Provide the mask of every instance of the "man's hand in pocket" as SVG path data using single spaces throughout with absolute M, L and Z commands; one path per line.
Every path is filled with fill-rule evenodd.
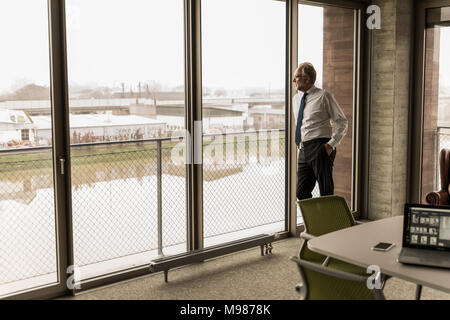
M 328 155 L 329 157 L 333 151 L 333 149 L 327 142 L 324 146 L 326 151 Z

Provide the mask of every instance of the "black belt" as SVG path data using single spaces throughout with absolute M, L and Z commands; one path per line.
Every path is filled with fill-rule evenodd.
M 323 143 L 327 142 L 332 138 L 317 138 L 315 139 L 310 140 L 303 142 L 303 141 L 299 144 L 303 147 L 313 144 L 321 142 Z

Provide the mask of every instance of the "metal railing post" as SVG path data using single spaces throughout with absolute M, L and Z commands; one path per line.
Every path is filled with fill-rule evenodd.
M 158 227 L 158 257 L 163 257 L 164 255 L 162 249 L 163 245 L 162 240 L 162 141 L 158 139 L 157 144 L 157 195 Z
M 238 144 L 238 140 L 237 136 L 234 136 L 233 143 L 234 141 L 233 145 L 234 161 L 236 163 L 238 163 L 238 156 L 237 152 Z
M 434 144 L 434 152 L 435 158 L 434 156 L 435 166 L 434 185 L 437 191 L 438 189 L 439 191 L 438 181 L 440 181 L 440 177 L 439 176 L 440 172 L 439 163 L 439 150 L 440 144 L 439 146 L 440 134 L 440 129 L 439 126 L 435 132 L 433 132 Z
M 257 143 L 257 163 L 260 164 L 260 147 L 259 134 L 259 130 L 256 131 Z
M 245 141 L 245 159 L 246 163 L 248 163 L 250 158 L 250 139 L 248 135 L 245 135 L 244 139 Z
M 227 140 L 226 133 L 222 133 L 222 158 L 223 164 L 226 164 L 227 158 L 227 150 L 228 148 L 226 138 Z
M 269 159 L 272 157 L 272 130 L 269 130 L 267 133 L 266 139 L 267 143 L 267 149 L 265 157 Z

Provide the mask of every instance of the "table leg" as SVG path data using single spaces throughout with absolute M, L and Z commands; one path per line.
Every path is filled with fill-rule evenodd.
M 416 288 L 415 296 L 415 300 L 420 300 L 422 291 L 422 285 L 420 285 L 418 284 Z

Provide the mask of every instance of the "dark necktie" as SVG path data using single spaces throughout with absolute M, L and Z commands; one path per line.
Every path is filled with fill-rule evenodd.
M 305 107 L 306 101 L 306 96 L 309 94 L 305 92 L 303 95 L 300 106 L 297 123 L 296 128 L 295 141 L 296 145 L 300 145 L 301 139 L 301 129 L 303 117 L 303 112 Z

